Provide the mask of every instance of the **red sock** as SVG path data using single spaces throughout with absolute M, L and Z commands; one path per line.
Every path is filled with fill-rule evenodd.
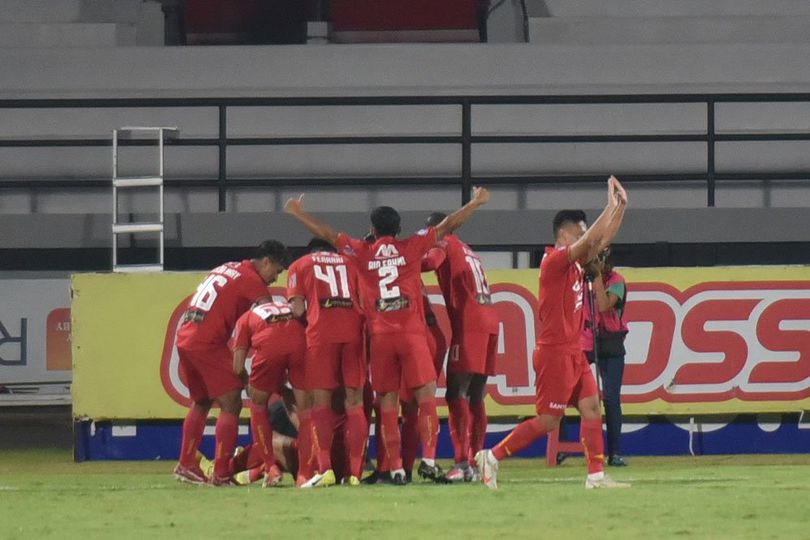
M 470 430 L 469 445 L 470 449 L 468 459 L 473 463 L 475 454 L 483 449 L 487 428 L 487 417 L 485 404 L 483 401 L 476 404 L 470 404 Z
M 202 438 L 206 422 L 207 415 L 203 413 L 195 407 L 191 407 L 184 420 L 182 428 L 182 439 L 179 460 L 180 464 L 187 467 L 197 465 L 196 453 Z
M 275 460 L 272 443 L 272 430 L 268 416 L 266 406 L 250 403 L 250 422 L 252 438 L 255 446 L 257 446 L 261 454 L 264 465 L 267 471 L 275 464 Z
M 435 459 L 437 440 L 439 429 L 438 417 L 436 407 L 436 401 L 434 397 L 429 397 L 419 402 L 419 419 L 418 417 L 420 437 L 422 442 L 422 458 Z
M 313 458 L 313 444 L 312 431 L 311 410 L 306 410 L 299 413 L 298 461 L 298 477 L 308 480 L 314 475 Z
M 602 432 L 602 425 L 601 418 L 597 419 L 582 419 L 580 423 L 580 436 L 584 449 L 585 457 L 589 474 L 600 472 L 604 470 L 604 444 Z
M 402 447 L 402 456 L 403 468 L 406 470 L 412 470 L 416 457 L 420 439 L 418 418 L 419 419 L 417 407 L 412 404 L 403 406 L 403 419 L 401 427 Z
M 345 443 L 349 456 L 349 466 L 350 474 L 360 478 L 363 468 L 363 462 L 365 447 L 368 436 L 368 425 L 364 410 L 362 405 L 357 405 L 346 410 L 345 435 Z
M 311 415 L 314 435 L 313 440 L 319 472 L 323 473 L 327 470 L 332 468 L 331 457 L 331 450 L 334 431 L 332 413 L 329 407 L 321 405 L 315 405 L 311 410 Z
M 230 460 L 230 469 L 234 474 L 246 470 L 262 466 L 264 462 L 261 451 L 258 445 L 251 442 L 245 447 L 244 451 Z
M 382 442 L 385 448 L 386 459 L 386 463 L 388 470 L 393 471 L 402 468 L 402 462 L 400 450 L 400 433 L 398 423 L 398 412 L 396 408 L 384 409 L 381 412 L 381 436 Z
M 538 417 L 534 417 L 521 423 L 504 439 L 495 446 L 492 450 L 493 455 L 496 459 L 500 460 L 510 456 L 529 446 L 534 441 L 545 434 L 547 430 Z
M 230 460 L 237 441 L 238 433 L 238 416 L 232 413 L 220 411 L 216 424 L 215 435 L 216 442 L 214 464 L 214 474 L 219 477 L 226 477 L 231 475 L 229 467 Z
M 448 419 L 450 434 L 454 450 L 454 459 L 455 463 L 461 463 L 467 461 L 470 448 L 470 408 L 467 399 L 458 397 L 448 401 L 449 414 Z

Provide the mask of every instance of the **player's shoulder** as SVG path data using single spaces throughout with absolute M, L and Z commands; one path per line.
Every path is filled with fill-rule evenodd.
M 310 254 L 307 254 L 300 257 L 291 263 L 288 268 L 288 273 L 300 270 L 312 264 L 312 258 Z

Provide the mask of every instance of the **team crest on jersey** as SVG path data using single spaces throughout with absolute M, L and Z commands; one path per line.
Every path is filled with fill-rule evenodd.
M 397 257 L 399 256 L 399 253 L 395 246 L 391 244 L 381 244 L 375 254 L 375 258 L 379 259 L 383 259 Z

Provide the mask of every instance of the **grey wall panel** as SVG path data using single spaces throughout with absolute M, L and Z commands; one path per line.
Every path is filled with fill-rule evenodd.
M 716 129 L 718 133 L 790 132 L 795 131 L 810 132 L 810 103 L 795 102 L 775 103 L 747 103 L 716 103 Z
M 810 218 L 805 208 L 738 209 L 726 208 L 701 209 L 658 208 L 654 209 L 629 209 L 616 241 L 622 243 L 678 242 L 683 243 L 718 242 L 779 242 L 806 241 Z M 288 215 L 277 213 L 213 213 L 171 214 L 166 217 L 166 241 L 168 246 L 201 247 L 232 246 L 252 246 L 267 238 L 277 238 L 293 246 L 304 246 L 310 237 L 305 228 Z M 111 245 L 110 218 L 109 214 L 53 214 L 49 215 L 0 215 L 0 248 L 103 247 Z M 483 210 L 475 214 L 461 231 L 463 238 L 471 244 L 498 245 L 530 245 L 551 243 L 551 222 L 556 210 L 536 210 L 514 211 Z M 369 229 L 368 212 L 316 213 L 319 218 L 336 228 L 360 237 Z M 402 228 L 406 234 L 422 227 L 425 211 L 402 211 Z M 589 216 L 598 216 L 600 208 L 584 208 Z
M 700 172 L 706 171 L 706 144 L 698 142 L 672 143 L 616 143 L 494 144 L 476 144 L 472 151 L 473 174 L 478 175 L 539 174 L 582 174 L 639 173 Z
M 191 108 L 179 108 L 95 108 L 3 109 L 0 119 L 0 137 L 29 138 L 108 138 L 112 140 L 112 130 L 126 126 L 178 126 L 182 137 L 216 137 L 218 132 L 218 112 L 216 108 L 203 107 Z
M 565 105 L 558 104 L 540 105 L 477 105 L 473 107 L 472 131 L 474 135 L 503 134 L 532 134 L 536 135 L 583 134 L 613 135 L 628 134 L 700 134 L 706 132 L 706 105 L 698 103 L 664 103 L 660 104 L 587 104 Z
M 810 172 L 810 141 L 738 142 L 720 142 L 716 144 L 716 171 L 721 172 L 730 172 L 751 171 L 755 172 L 804 171 Z
M 112 147 L 41 147 L 11 148 L 0 148 L 0 169 L 4 178 L 15 179 L 60 178 L 112 178 Z M 165 177 L 193 177 L 216 178 L 218 170 L 218 151 L 216 147 L 173 147 L 165 151 Z M 155 175 L 158 170 L 158 151 L 156 147 L 134 147 L 122 148 L 119 154 L 119 175 Z
M 453 105 L 431 106 L 355 106 L 335 107 L 329 106 L 307 107 L 234 107 L 228 109 L 228 137 L 279 136 L 287 137 L 302 136 L 394 135 L 459 135 L 461 131 L 461 107 Z
M 438 145 L 412 144 L 405 145 L 387 144 L 355 145 L 331 146 L 311 145 L 271 147 L 237 146 L 228 148 L 228 176 L 247 177 L 290 177 L 358 175 L 370 177 L 379 176 L 422 175 L 459 175 L 461 168 L 461 145 L 442 144 Z
M 810 79 L 810 44 L 759 45 L 755 44 L 606 46 L 565 46 L 412 44 L 395 46 L 373 45 L 254 47 L 211 47 L 117 48 L 86 50 L 0 50 L 0 70 L 5 76 L 0 96 L 8 97 L 256 96 L 465 94 L 587 93 L 786 90 L 806 89 Z
M 694 182 L 674 183 L 634 183 L 627 186 L 632 208 L 644 209 L 657 208 L 700 208 L 706 206 L 706 190 L 705 183 Z M 554 185 L 530 187 L 526 188 L 526 209 L 555 210 L 570 208 L 598 208 L 604 206 L 606 198 L 606 185 L 598 187 L 577 184 L 573 185 L 552 184 Z

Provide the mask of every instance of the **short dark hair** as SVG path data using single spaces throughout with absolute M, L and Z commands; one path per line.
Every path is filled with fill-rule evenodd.
M 387 206 L 380 206 L 373 209 L 370 215 L 370 219 L 377 236 L 396 236 L 400 231 L 400 215 L 394 208 Z
M 425 224 L 429 227 L 435 227 L 444 220 L 447 216 L 447 214 L 440 212 L 432 212 L 428 217 Z
M 261 259 L 265 257 L 284 266 L 285 268 L 289 265 L 290 256 L 289 252 L 284 244 L 276 240 L 264 240 L 256 249 L 254 255 L 255 259 Z
M 553 220 L 553 234 L 555 239 L 557 238 L 557 234 L 562 227 L 570 223 L 577 224 L 584 221 L 587 225 L 587 217 L 584 211 L 580 210 L 560 210 L 555 216 Z
M 308 244 L 307 243 L 307 248 L 309 252 L 325 251 L 330 252 L 337 252 L 334 246 L 328 242 L 322 239 L 318 238 L 312 238 Z

